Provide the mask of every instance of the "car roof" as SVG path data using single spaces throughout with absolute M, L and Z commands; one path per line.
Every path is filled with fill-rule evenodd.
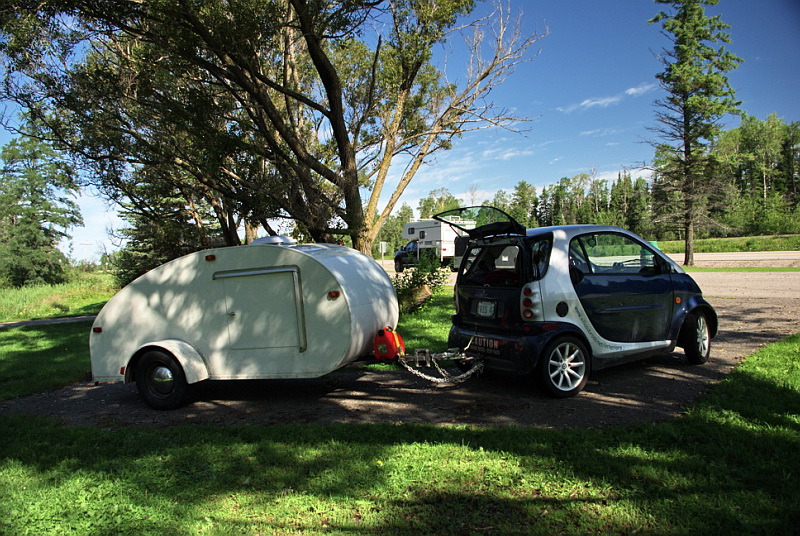
M 532 228 L 526 230 L 526 236 L 531 237 L 561 231 L 565 233 L 567 237 L 571 238 L 578 235 L 602 232 L 614 232 L 632 236 L 637 236 L 629 230 L 615 226 L 588 224 L 579 224 L 577 225 L 571 225 L 551 226 Z

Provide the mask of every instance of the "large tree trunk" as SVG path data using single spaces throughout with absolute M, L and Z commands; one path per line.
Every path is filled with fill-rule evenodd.
M 694 245 L 695 233 L 694 210 L 693 201 L 689 195 L 686 201 L 686 209 L 684 225 L 685 235 L 685 249 L 684 266 L 694 266 Z

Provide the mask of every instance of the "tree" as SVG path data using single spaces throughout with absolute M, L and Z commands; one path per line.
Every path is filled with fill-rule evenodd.
M 673 46 L 671 50 L 665 50 L 660 59 L 664 66 L 664 71 L 655 76 L 668 96 L 656 102 L 658 127 L 653 128 L 663 141 L 655 144 L 664 164 L 655 170 L 663 186 L 678 194 L 685 242 L 684 265 L 694 265 L 694 240 L 697 226 L 705 223 L 708 197 L 713 189 L 710 182 L 712 162 L 707 148 L 720 131 L 720 118 L 737 110 L 738 102 L 725 74 L 739 65 L 742 60 L 721 47 L 713 48 L 717 43 L 730 43 L 730 37 L 723 31 L 731 27 L 722 22 L 720 16 L 706 17 L 704 6 L 715 6 L 718 0 L 655 0 L 659 4 L 672 6 L 673 13 L 662 11 L 649 22 L 660 24 Z
M 404 202 L 398 210 L 387 219 L 386 224 L 382 227 L 378 237 L 378 241 L 386 242 L 387 246 L 386 251 L 390 258 L 395 254 L 393 253 L 405 245 L 405 241 L 402 237 L 402 232 L 405 224 L 414 220 L 414 213 L 412 208 Z M 381 255 L 376 243 L 374 244 L 372 254 L 374 258 L 380 258 Z
M 538 198 L 535 186 L 529 184 L 525 181 L 520 181 L 515 186 L 514 190 L 511 195 L 511 200 L 509 206 L 509 215 L 525 227 L 528 228 L 533 228 L 538 226 Z
M 720 212 L 725 223 L 740 233 L 751 234 L 789 233 L 795 230 L 797 216 L 794 211 L 796 180 L 795 164 L 798 152 L 797 133 L 774 114 L 770 114 L 764 122 L 750 115 L 745 115 L 739 127 L 722 133 L 713 149 L 715 158 L 720 162 L 720 172 L 728 192 L 724 207 Z
M 174 2 L 63 0 L 44 3 L 22 0 L 0 15 L 6 73 L 5 98 L 11 98 L 32 112 L 59 142 L 83 158 L 103 160 L 120 175 L 133 166 L 157 165 L 190 173 L 195 181 L 239 202 L 254 219 L 275 215 L 292 217 L 318 241 L 346 233 L 356 248 L 366 253 L 420 166 L 469 130 L 497 126 L 513 129 L 520 119 L 488 100 L 488 96 L 526 57 L 527 50 L 540 36 L 522 36 L 503 9 L 467 25 L 457 23 L 474 8 L 474 0 L 450 0 L 437 2 L 352 0 L 336 2 L 306 0 Z M 470 57 L 467 75 L 461 84 L 448 83 L 444 73 L 433 66 L 433 49 L 466 28 L 474 30 L 466 43 Z M 404 161 L 397 185 L 382 210 L 377 206 L 396 158 Z M 94 64 L 75 63 L 75 53 L 88 49 Z
M 450 193 L 446 188 L 440 188 L 431 191 L 427 197 L 420 199 L 418 207 L 418 211 L 421 219 L 427 219 L 438 213 L 462 207 L 461 201 Z
M 73 171 L 64 164 L 59 154 L 50 147 L 33 139 L 14 139 L 0 150 L 0 158 L 3 164 L 0 185 L 0 281 L 18 287 L 28 284 L 56 284 L 64 281 L 67 258 L 57 247 L 60 240 L 67 237 L 68 228 L 83 223 L 77 204 L 69 197 L 77 192 Z

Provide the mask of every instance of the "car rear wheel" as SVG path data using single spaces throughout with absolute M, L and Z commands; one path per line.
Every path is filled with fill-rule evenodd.
M 188 385 L 182 368 L 174 357 L 162 351 L 154 350 L 143 355 L 137 367 L 136 374 L 137 389 L 141 398 L 151 407 L 158 410 L 170 410 L 181 406 L 185 401 L 188 389 Z
M 688 361 L 692 364 L 701 364 L 707 362 L 710 355 L 711 341 L 710 329 L 705 314 L 700 311 L 694 311 L 686 317 L 684 328 L 685 332 L 684 339 L 684 351 Z
M 562 337 L 548 344 L 540 359 L 535 372 L 538 382 L 545 391 L 552 396 L 559 398 L 573 397 L 583 390 L 588 380 L 590 369 L 589 355 L 584 344 L 578 339 L 574 337 Z

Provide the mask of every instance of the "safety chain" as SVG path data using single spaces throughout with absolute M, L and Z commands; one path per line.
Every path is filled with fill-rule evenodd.
M 475 359 L 475 364 L 468 370 L 458 375 L 453 375 L 439 365 L 438 361 L 459 358 L 463 358 L 463 354 L 449 352 L 431 355 L 428 349 L 416 350 L 414 356 L 398 356 L 398 362 L 411 373 L 419 377 L 438 384 L 449 383 L 460 383 L 483 370 L 483 361 L 479 359 Z M 437 377 L 424 373 L 417 368 L 413 368 L 408 361 L 412 361 L 420 368 L 420 361 L 424 361 L 426 366 L 430 367 L 432 363 L 441 376 Z

